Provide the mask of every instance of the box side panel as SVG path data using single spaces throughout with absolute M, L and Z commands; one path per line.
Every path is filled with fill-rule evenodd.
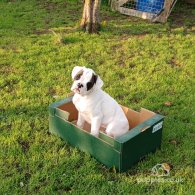
M 76 125 L 78 117 L 78 112 L 75 107 L 73 103 L 72 102 L 66 103 L 66 107 L 64 103 L 63 108 L 63 109 L 60 107 L 55 108 L 54 115 L 55 113 L 55 117 L 57 117 L 63 120 L 68 121 L 75 125 Z M 107 136 L 104 132 L 105 131 L 101 129 L 100 131 L 99 138 L 106 142 L 110 145 L 114 146 L 114 145 L 116 141 L 111 137 Z M 83 130 L 88 132 L 89 133 L 91 129 L 91 125 L 86 122 L 85 123 L 83 129 Z M 116 147 L 115 149 L 117 150 Z
M 138 134 L 140 134 L 145 127 L 150 127 L 155 126 L 153 125 L 164 119 L 165 118 L 161 115 L 157 114 L 155 115 L 151 118 L 143 122 L 135 127 L 125 134 L 116 138 L 116 142 L 117 141 L 120 143 L 124 143 L 128 141 Z
M 73 97 L 69 97 L 65 98 L 57 102 L 51 103 L 49 106 L 49 114 L 53 116 L 54 116 L 55 112 L 55 109 L 60 106 L 67 103 L 71 102 Z
M 78 112 L 75 106 L 71 100 L 70 102 L 68 102 L 64 104 L 63 104 L 56 108 L 56 110 L 55 115 L 59 115 L 60 113 L 67 112 L 69 113 L 68 121 L 73 121 L 78 119 Z
M 114 149 L 111 145 L 107 143 L 102 140 L 95 137 L 86 132 L 79 129 L 72 124 L 55 116 L 50 115 L 49 118 L 49 128 L 50 132 L 56 134 L 56 135 L 61 137 L 63 140 L 85 152 L 89 153 L 99 161 L 109 167 L 113 167 L 113 166 L 117 169 L 119 169 L 120 157 L 120 153 Z
M 134 164 L 144 157 L 146 155 L 151 152 L 153 152 L 158 148 L 160 148 L 162 137 L 162 123 L 163 119 L 162 119 L 158 121 L 158 122 L 144 130 L 144 131 L 138 134 L 134 137 L 123 143 L 122 149 L 121 164 L 121 170 L 124 171 L 128 169 Z M 160 123 L 160 127 L 159 125 Z

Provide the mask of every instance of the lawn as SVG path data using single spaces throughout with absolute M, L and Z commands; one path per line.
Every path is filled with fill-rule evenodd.
M 16 0 L 0 0 L 0 7 L 0 136 L 0 194 L 61 194 L 65 193 L 84 194 L 195 194 L 195 58 L 195 6 L 178 2 L 166 24 L 154 24 L 138 18 L 125 16 L 112 11 L 104 4 L 101 9 L 102 27 L 100 34 L 89 35 L 77 29 L 82 11 L 82 5 L 80 0 L 28 0 L 24 1 Z M 59 138 L 49 133 L 48 120 L 48 108 L 49 104 L 65 97 L 70 92 L 71 82 L 71 71 L 75 64 L 92 68 L 104 79 L 104 89 L 120 103 L 134 109 L 138 110 L 142 107 L 152 110 L 165 116 L 162 144 L 161 150 L 148 156 L 125 173 L 117 173 L 114 168 L 107 168 L 92 157 L 65 143 Z M 142 179 L 150 179 L 152 166 L 164 162 L 168 163 L 172 168 L 169 179 L 176 180 L 180 178 L 181 182 L 138 182 Z

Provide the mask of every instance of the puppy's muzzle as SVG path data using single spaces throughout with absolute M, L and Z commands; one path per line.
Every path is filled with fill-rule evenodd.
M 75 93 L 80 93 L 80 90 L 83 86 L 84 85 L 80 83 L 76 84 L 78 85 L 72 86 L 71 90 Z

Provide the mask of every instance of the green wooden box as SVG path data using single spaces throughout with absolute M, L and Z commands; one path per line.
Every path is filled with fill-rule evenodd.
M 50 132 L 59 136 L 65 141 L 71 145 L 77 147 L 81 150 L 90 154 L 98 160 L 104 164 L 109 167 L 115 167 L 119 172 L 125 171 L 141 159 L 150 152 L 154 152 L 158 148 L 160 148 L 162 136 L 162 132 L 163 124 L 164 117 L 163 116 L 142 108 L 140 112 L 135 111 L 126 107 L 121 106 L 127 117 L 130 125 L 130 130 L 125 134 L 119 137 L 114 139 L 108 136 L 104 133 L 104 129 L 101 129 L 99 137 L 95 137 L 90 134 L 90 125 L 86 123 L 83 129 L 79 129 L 75 124 L 78 117 L 78 112 L 72 102 L 72 97 L 68 97 L 58 102 L 54 103 L 49 106 L 49 128 Z

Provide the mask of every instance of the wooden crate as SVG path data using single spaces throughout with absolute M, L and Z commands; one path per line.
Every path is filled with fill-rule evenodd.
M 72 102 L 72 97 L 68 97 L 58 102 L 54 103 L 49 106 L 49 128 L 50 132 L 56 135 L 61 137 L 64 141 L 69 143 L 69 144 L 78 148 L 82 151 L 86 152 L 90 154 L 99 161 L 108 167 L 114 167 L 120 172 L 128 170 L 130 167 L 136 163 L 146 155 L 151 152 L 153 152 L 158 148 L 160 148 L 162 136 L 162 132 L 164 116 L 160 115 L 143 108 L 138 112 L 123 106 L 122 108 L 126 115 L 130 125 L 130 130 L 125 134 L 121 136 L 114 139 L 106 135 L 103 128 L 101 129 L 99 137 L 95 137 L 90 134 L 90 125 L 86 123 L 83 129 L 81 129 L 76 126 L 76 122 L 78 117 L 78 112 L 73 103 Z

